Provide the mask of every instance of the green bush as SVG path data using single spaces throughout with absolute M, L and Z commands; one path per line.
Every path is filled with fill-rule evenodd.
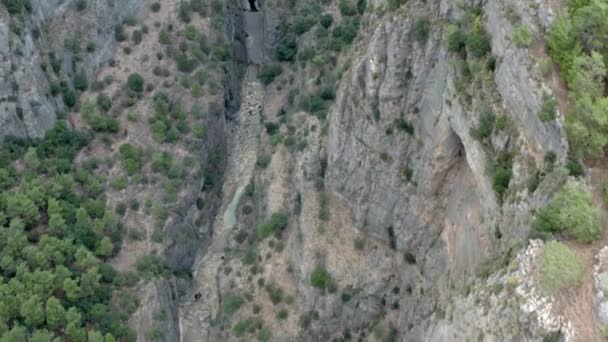
M 84 70 L 81 70 L 75 74 L 74 79 L 74 88 L 77 90 L 82 91 L 86 91 L 88 88 L 88 81 L 86 73 Z
M 569 287 L 580 283 L 585 272 L 584 267 L 578 256 L 571 251 L 567 246 L 559 242 L 551 241 L 544 246 L 541 259 L 541 284 L 543 288 L 551 293 L 553 293 L 561 289 Z
M 197 29 L 192 25 L 187 25 L 185 31 L 185 36 L 188 40 L 193 41 L 197 40 L 199 35 Z
M 406 0 L 388 0 L 388 7 L 390 11 L 395 10 L 400 7 L 408 1 Z
M 127 88 L 132 91 L 136 93 L 142 93 L 144 89 L 144 81 L 143 77 L 139 74 L 138 73 L 134 73 L 130 75 L 129 76 L 127 82 Z
M 284 296 L 283 291 L 280 287 L 273 284 L 267 284 L 265 288 L 271 301 L 274 305 L 276 305 L 282 302 Z
M 164 274 L 165 268 L 162 261 L 160 257 L 153 255 L 146 255 L 137 259 L 136 264 L 136 268 L 141 275 L 147 277 L 155 277 Z
M 572 32 L 572 25 L 569 17 L 566 14 L 558 16 L 554 21 L 550 29 L 547 40 L 551 57 L 560 65 L 561 71 L 561 75 L 569 82 L 569 75 L 575 57 L 581 54 L 581 49 Z
M 23 11 L 31 12 L 32 8 L 31 1 L 29 0 L 2 0 L 2 3 L 7 9 L 10 14 L 17 14 Z
M 270 164 L 272 160 L 272 158 L 271 156 L 267 154 L 262 154 L 264 155 L 260 156 L 257 162 L 257 164 L 260 168 L 264 169 L 268 167 Z
M 230 293 L 223 296 L 220 311 L 221 318 L 225 321 L 228 321 L 241 307 L 244 303 L 243 299 L 239 294 Z
M 316 24 L 317 20 L 314 16 L 310 15 L 304 16 L 300 15 L 296 15 L 294 18 L 292 27 L 294 32 L 298 35 L 301 35 L 307 32 Z
M 159 12 L 161 8 L 161 4 L 158 2 L 156 2 L 151 5 L 151 10 L 156 13 L 157 12 Z
M 605 120 L 605 115 L 608 111 L 608 98 L 603 97 L 595 100 L 588 95 L 584 95 L 577 99 L 566 118 L 565 123 L 565 127 L 571 151 L 578 156 L 582 155 L 588 157 L 595 158 L 603 156 L 605 146 L 608 145 L 608 121 Z
M 569 73 L 570 82 L 569 85 L 574 95 L 574 99 L 585 95 L 595 99 L 603 96 L 604 92 L 604 81 L 607 75 L 607 71 L 605 65 L 603 56 L 593 51 L 590 55 L 585 55 L 577 56 L 573 61 L 573 66 Z
M 520 48 L 527 48 L 531 45 L 533 38 L 532 32 L 530 31 L 528 27 L 522 24 L 522 25 L 518 26 L 514 32 L 513 35 L 513 40 L 516 46 Z
M 413 32 L 414 33 L 414 37 L 417 41 L 421 43 L 425 43 L 427 41 L 430 30 L 431 24 L 428 18 L 421 18 L 416 21 Z
M 449 52 L 456 53 L 460 53 L 464 52 L 466 47 L 467 35 L 457 26 L 453 25 L 449 25 L 446 30 L 446 45 Z
M 546 236 L 552 233 L 565 233 L 570 236 L 581 242 L 592 242 L 600 237 L 602 227 L 600 210 L 592 203 L 592 195 L 583 183 L 575 181 L 568 181 L 549 203 L 546 207 L 538 211 L 532 225 L 535 232 L 542 236 Z
M 331 14 L 327 13 L 321 16 L 320 21 L 321 26 L 325 28 L 329 28 L 332 24 L 333 22 L 333 18 Z
M 258 331 L 257 340 L 260 342 L 267 342 L 271 340 L 272 334 L 269 328 L 264 327 Z
M 143 34 L 141 30 L 134 30 L 132 34 L 131 38 L 134 44 L 139 45 L 143 40 Z
M 323 266 L 317 265 L 314 269 L 310 277 L 310 282 L 312 286 L 317 288 L 323 291 L 327 291 L 330 293 L 334 293 L 337 289 L 337 285 L 331 276 Z
M 233 328 L 234 332 L 237 337 L 241 337 L 248 333 L 253 333 L 259 329 L 261 329 L 263 325 L 263 321 L 259 318 L 247 318 L 249 319 L 242 320 L 235 324 Z
M 161 44 L 166 45 L 170 45 L 171 43 L 171 36 L 169 32 L 164 28 L 160 30 L 158 34 L 158 42 Z
M 178 70 L 183 73 L 191 73 L 196 67 L 197 63 L 195 59 L 189 58 L 187 54 L 185 53 L 179 53 L 176 57 L 176 62 Z
M 493 131 L 494 127 L 495 119 L 495 115 L 490 112 L 481 116 L 478 127 L 471 128 L 471 135 L 476 139 L 480 141 L 490 137 Z
M 557 107 L 557 102 L 554 97 L 547 93 L 543 93 L 541 111 L 537 114 L 542 122 L 546 122 L 554 120 L 556 115 Z
M 332 34 L 334 46 L 333 48 L 339 50 L 344 47 L 352 43 L 356 37 L 360 26 L 360 20 L 357 17 L 353 18 L 348 18 L 344 20 L 341 24 L 333 28 Z
M 286 214 L 282 212 L 276 212 L 271 215 L 268 219 L 258 226 L 257 230 L 257 234 L 260 239 L 265 239 L 273 233 L 277 234 L 283 231 L 287 227 L 288 223 L 288 218 Z
M 118 42 L 122 42 L 127 40 L 127 36 L 122 25 L 116 25 L 115 28 L 115 32 L 114 36 L 116 41 Z
M 100 93 L 97 97 L 96 102 L 98 107 L 105 112 L 106 112 L 110 109 L 112 105 L 112 101 L 110 97 L 103 93 Z
M 512 162 L 508 159 L 497 163 L 491 168 L 492 183 L 494 191 L 496 192 L 501 201 L 509 187 L 510 181 L 513 173 L 512 168 Z
M 139 148 L 127 143 L 120 146 L 119 150 L 122 162 L 124 167 L 128 174 L 132 175 L 138 173 L 142 166 L 142 159 L 143 151 Z
M 488 54 L 491 50 L 491 44 L 489 35 L 486 32 L 478 18 L 473 27 L 466 40 L 466 45 L 468 50 L 472 56 L 477 58 L 481 58 Z
M 294 60 L 297 54 L 297 44 L 296 39 L 294 34 L 288 34 L 282 38 L 279 42 L 276 49 L 276 56 L 279 61 L 288 61 L 290 62 Z
M 282 309 L 278 311 L 276 315 L 277 320 L 286 320 L 288 317 L 288 313 L 287 309 Z
M 353 3 L 352 0 L 340 0 L 339 5 L 339 7 L 341 15 L 346 17 L 351 16 L 355 16 L 357 13 L 357 9 Z
M 282 74 L 283 71 L 281 66 L 277 64 L 272 64 L 270 65 L 264 65 L 262 66 L 259 74 L 258 77 L 264 85 L 267 85 L 273 82 L 276 77 Z

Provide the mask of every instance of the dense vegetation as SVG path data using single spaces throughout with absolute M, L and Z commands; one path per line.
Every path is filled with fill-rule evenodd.
M 119 274 L 106 261 L 121 248 L 123 225 L 107 206 L 103 192 L 103 179 L 95 173 L 96 163 L 93 159 L 81 165 L 72 164 L 74 157 L 90 140 L 89 135 L 70 130 L 64 122 L 60 122 L 41 140 L 28 142 L 15 139 L 7 139 L 0 152 L 0 218 L 0 268 L 3 277 L 0 283 L 0 332 L 4 341 L 49 341 L 55 337 L 66 336 L 73 341 L 104 341 L 125 340 L 135 340 L 135 334 L 124 323 L 137 304 L 133 299 L 112 296 L 113 290 L 136 281 L 137 276 L 133 274 Z
M 573 105 L 571 111 L 566 118 L 566 128 L 571 148 L 578 156 L 597 157 L 603 155 L 604 148 L 608 142 L 608 121 L 606 117 L 608 106 L 608 101 L 605 96 L 604 89 L 607 74 L 605 64 L 608 57 L 608 23 L 605 19 L 608 14 L 608 1 L 602 0 L 591 0 L 578 1 L 570 0 L 566 11 L 555 21 L 548 35 L 548 43 L 551 55 L 560 65 L 562 76 L 568 84 Z
M 589 191 L 581 182 L 573 181 L 569 181 L 564 186 L 555 196 L 551 201 L 548 206 L 539 211 L 533 224 L 533 228 L 542 235 L 544 233 L 564 233 L 582 242 L 590 242 L 598 238 L 601 232 L 601 215 L 599 209 L 593 205 L 592 199 L 592 195 Z

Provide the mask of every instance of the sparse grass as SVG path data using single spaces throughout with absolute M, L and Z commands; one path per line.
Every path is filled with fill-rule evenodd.
M 229 293 L 224 296 L 222 301 L 220 310 L 221 314 L 221 318 L 226 321 L 228 321 L 241 307 L 244 303 L 243 299 L 240 295 L 233 293 Z
M 518 26 L 514 32 L 513 35 L 513 40 L 516 46 L 520 48 L 527 48 L 531 45 L 533 38 L 533 37 L 532 33 L 528 27 L 522 24 L 522 25 Z
M 559 242 L 551 241 L 544 246 L 541 259 L 541 286 L 551 293 L 557 292 L 561 289 L 575 285 L 581 281 L 585 271 L 582 263 L 578 257 L 565 245 Z

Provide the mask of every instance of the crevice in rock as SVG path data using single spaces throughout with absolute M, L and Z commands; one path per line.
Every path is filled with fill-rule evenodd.
M 248 0 L 251 12 L 259 12 L 256 2 L 258 1 L 254 0 Z

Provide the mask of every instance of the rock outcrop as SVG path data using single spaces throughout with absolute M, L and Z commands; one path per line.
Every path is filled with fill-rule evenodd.
M 117 25 L 121 25 L 125 19 L 139 15 L 145 15 L 142 10 L 148 2 L 140 0 L 108 1 L 104 0 L 90 0 L 86 2 L 87 11 L 79 11 L 75 0 L 64 1 L 54 0 L 31 0 L 31 11 L 20 14 L 9 14 L 5 6 L 0 6 L 0 94 L 0 141 L 9 136 L 24 138 L 38 138 L 43 136 L 45 132 L 54 126 L 57 116 L 66 110 L 59 94 L 52 95 L 50 88 L 52 82 L 56 82 L 58 77 L 51 75 L 55 72 L 68 78 L 70 84 L 73 76 L 77 71 L 85 73 L 91 79 L 102 65 L 112 59 L 116 45 L 114 36 Z

